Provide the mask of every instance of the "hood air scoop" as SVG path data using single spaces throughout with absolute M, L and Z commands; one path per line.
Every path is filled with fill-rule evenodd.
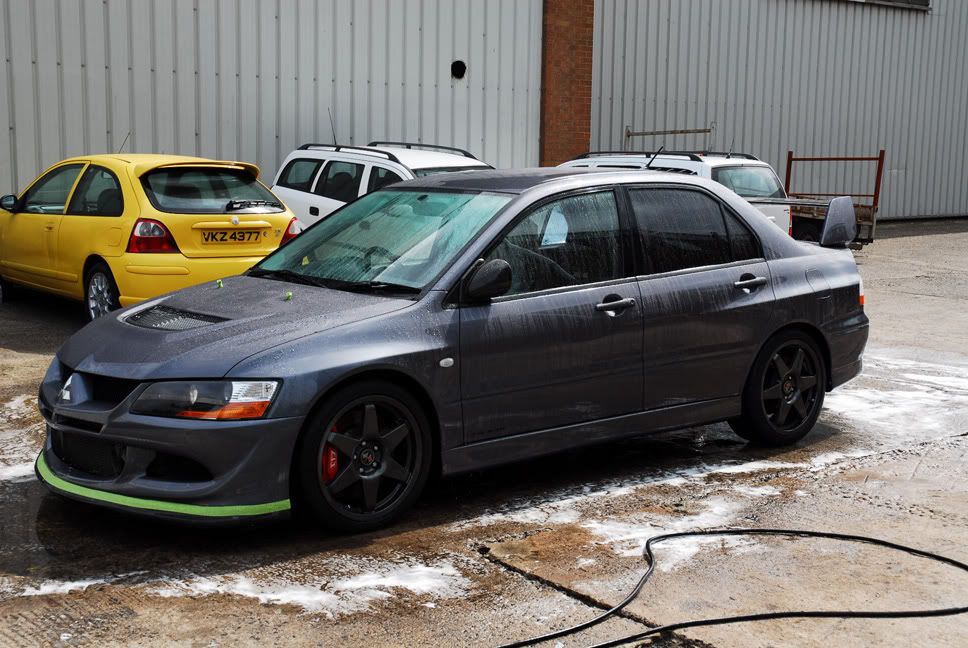
M 201 327 L 216 323 L 227 321 L 227 318 L 186 311 L 169 307 L 164 305 L 157 305 L 138 312 L 126 318 L 126 322 L 139 327 L 172 331 L 183 331 Z

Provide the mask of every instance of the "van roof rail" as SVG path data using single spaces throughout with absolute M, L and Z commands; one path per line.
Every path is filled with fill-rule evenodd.
M 419 149 L 427 149 L 438 150 L 455 153 L 465 157 L 479 161 L 478 158 L 466 150 L 454 147 L 441 145 L 413 142 L 385 141 L 371 141 L 366 145 L 370 147 L 380 146 L 399 147 L 410 149 L 418 148 Z
M 320 149 L 331 150 L 335 152 L 344 151 L 357 151 L 372 155 L 378 155 L 384 157 L 391 162 L 400 163 L 400 160 L 393 154 L 389 152 L 373 148 L 358 146 L 343 145 L 319 143 L 307 143 L 298 147 L 298 150 L 303 150 Z

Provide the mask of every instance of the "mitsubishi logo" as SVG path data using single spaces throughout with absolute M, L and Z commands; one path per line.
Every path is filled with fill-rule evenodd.
M 74 375 L 72 374 L 67 380 L 60 391 L 59 396 L 59 400 L 70 402 L 72 397 L 70 389 L 71 385 Z

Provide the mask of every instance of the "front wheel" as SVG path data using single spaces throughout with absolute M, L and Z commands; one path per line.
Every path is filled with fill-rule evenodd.
M 109 267 L 101 261 L 91 267 L 85 276 L 85 303 L 88 315 L 91 321 L 121 307 L 119 299 L 119 291 Z
M 798 331 L 789 331 L 775 336 L 769 340 L 756 358 L 744 389 L 741 416 L 728 422 L 738 435 L 756 444 L 770 446 L 780 446 L 794 443 L 806 435 L 813 427 L 820 413 L 825 393 L 827 367 L 819 347 L 809 335 Z
M 298 449 L 299 454 L 295 463 L 302 502 L 327 527 L 342 531 L 360 532 L 385 526 L 412 506 L 421 493 L 430 472 L 432 448 L 430 425 L 420 403 L 407 391 L 387 381 L 366 381 L 341 389 L 329 397 L 309 422 Z

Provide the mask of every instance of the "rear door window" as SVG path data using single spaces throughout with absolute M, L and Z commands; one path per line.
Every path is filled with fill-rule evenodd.
M 330 161 L 326 165 L 315 187 L 315 193 L 321 196 L 342 202 L 350 202 L 359 196 L 359 190 L 364 169 L 364 165 L 340 161 Z
M 402 181 L 402 178 L 396 173 L 390 169 L 374 165 L 371 167 L 367 190 L 368 193 L 397 182 Z
M 732 262 L 733 256 L 723 214 L 718 202 L 707 195 L 698 191 L 666 188 L 634 189 L 629 192 L 635 217 L 649 265 L 654 273 L 668 272 L 690 268 L 715 265 Z
M 67 210 L 68 214 L 77 215 L 120 216 L 124 210 L 123 198 L 121 188 L 117 178 L 114 173 L 107 169 L 96 165 L 91 165 L 84 173 L 74 192 Z
M 279 186 L 306 192 L 311 191 L 313 181 L 323 161 L 318 159 L 308 159 L 302 158 L 292 160 L 288 163 L 279 177 L 277 184 Z

